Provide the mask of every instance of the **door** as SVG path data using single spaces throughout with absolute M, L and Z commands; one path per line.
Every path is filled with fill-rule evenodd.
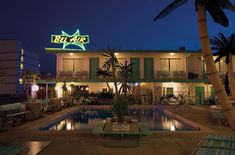
M 154 62 L 153 58 L 144 58 L 144 79 L 150 80 L 148 79 L 154 79 Z
M 196 102 L 198 104 L 203 104 L 204 102 L 204 87 L 202 86 L 196 86 L 195 88 Z
M 173 87 L 167 87 L 166 94 L 167 95 L 173 94 Z
M 133 74 L 133 79 L 138 79 L 136 80 L 140 79 L 140 59 L 138 58 L 131 58 L 130 61 L 132 63 L 134 63 L 132 73 L 133 71 L 132 76 Z
M 90 58 L 89 61 L 90 61 L 89 64 L 89 75 L 90 79 L 97 79 L 97 74 L 96 73 L 97 69 L 99 66 L 99 58 Z
M 214 100 L 215 98 L 215 92 L 213 87 L 211 85 L 210 90 L 210 98 Z

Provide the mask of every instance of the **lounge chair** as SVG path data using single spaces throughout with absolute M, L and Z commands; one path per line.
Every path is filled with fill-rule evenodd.
M 9 144 L 11 145 L 5 145 L 1 146 L 0 144 L 0 155 L 11 155 L 26 154 L 26 151 L 27 153 L 29 149 L 27 147 L 18 145 L 13 145 Z
M 201 147 L 197 147 L 192 153 L 191 155 L 233 155 L 235 154 L 235 150 L 222 149 L 216 148 L 209 148 Z
M 216 135 L 208 134 L 210 135 L 206 135 L 202 138 L 204 139 L 207 140 L 217 140 L 226 141 L 230 141 L 235 142 L 235 136 L 220 135 Z

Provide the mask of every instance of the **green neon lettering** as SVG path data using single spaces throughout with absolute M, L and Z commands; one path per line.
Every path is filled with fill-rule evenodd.
M 52 35 L 51 40 L 52 43 L 61 43 L 63 44 L 63 48 L 64 50 L 67 46 L 72 45 L 78 46 L 80 48 L 84 50 L 86 50 L 84 44 L 90 43 L 89 42 L 89 36 L 87 35 L 80 35 L 80 33 L 78 29 L 73 35 L 69 35 L 63 31 L 62 30 L 62 35 Z

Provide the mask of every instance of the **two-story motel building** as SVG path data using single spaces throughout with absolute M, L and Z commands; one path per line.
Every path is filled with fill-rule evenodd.
M 136 90 L 135 92 L 140 99 L 139 101 L 143 104 L 152 104 L 157 102 L 162 95 L 172 93 L 175 95 L 180 94 L 184 94 L 188 95 L 194 99 L 196 103 L 203 104 L 205 98 L 210 97 L 214 97 L 214 92 L 212 86 L 210 85 L 205 73 L 205 64 L 200 51 L 191 51 L 182 49 L 180 50 L 137 50 L 119 51 L 115 54 L 120 62 L 123 63 L 126 61 L 134 63 L 133 74 Z M 62 87 L 65 82 L 69 91 L 79 91 L 83 90 L 92 93 L 107 91 L 107 86 L 105 81 L 103 78 L 96 75 L 96 70 L 98 67 L 102 67 L 105 61 L 105 57 L 100 55 L 103 51 L 87 51 L 50 48 L 46 48 L 46 52 L 54 52 L 56 55 L 56 80 L 54 80 L 56 93 L 56 97 L 62 97 L 63 95 Z M 217 68 L 222 75 L 225 75 L 226 71 L 226 65 L 223 60 L 217 64 Z M 71 86 L 77 88 L 71 90 Z M 46 81 L 50 83 L 54 81 Z M 235 62 L 235 57 L 233 57 L 233 58 Z M 235 70 L 235 63 L 234 68 Z

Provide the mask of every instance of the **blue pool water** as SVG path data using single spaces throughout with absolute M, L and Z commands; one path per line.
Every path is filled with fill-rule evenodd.
M 40 130 L 72 130 L 87 131 L 91 131 L 98 122 L 105 122 L 106 118 L 110 118 L 112 114 L 113 113 L 109 110 L 91 109 L 90 110 L 82 111 L 82 110 L 75 112 L 63 117 L 44 127 Z M 145 122 L 151 130 L 156 131 L 186 131 L 195 130 L 195 129 L 176 120 L 165 116 L 163 111 L 162 111 L 158 109 L 133 109 L 129 110 L 131 118 L 135 119 L 142 122 Z

